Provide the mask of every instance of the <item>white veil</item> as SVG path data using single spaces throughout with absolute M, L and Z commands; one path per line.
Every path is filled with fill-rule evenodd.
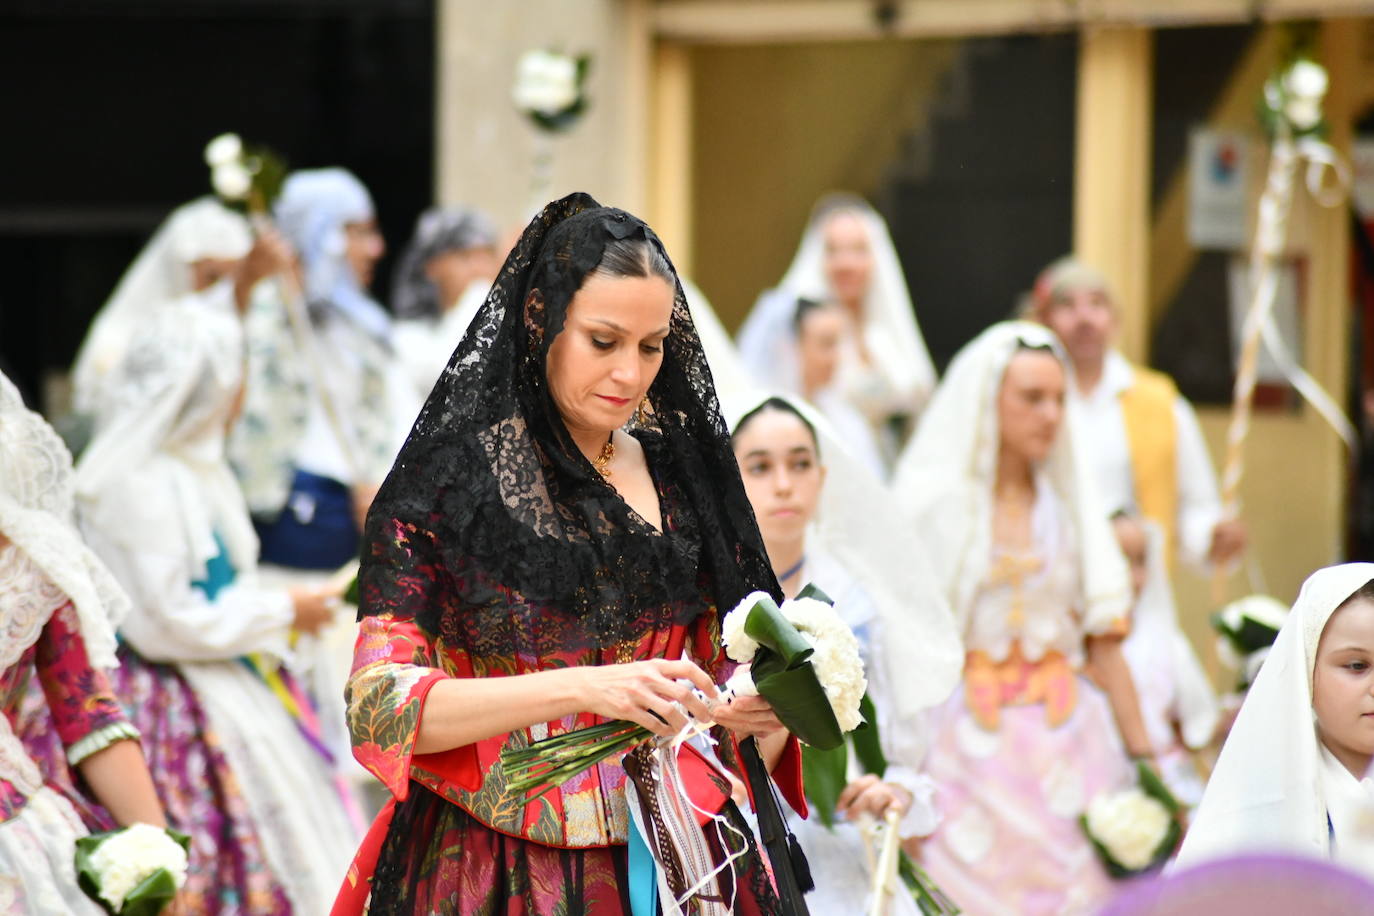
M 900 457 L 892 481 L 896 502 L 913 521 L 913 529 L 924 544 L 929 564 L 961 623 L 971 607 L 975 590 L 985 580 L 992 554 L 992 498 L 1000 437 L 996 402 L 1006 367 L 1019 347 L 1050 348 L 1065 367 L 1068 386 L 1073 384 L 1068 362 L 1055 336 L 1042 325 L 1019 321 L 994 324 L 957 353 L 921 419 L 917 432 Z M 1088 474 L 1077 471 L 1086 467 L 1080 456 L 1074 412 L 1067 404 L 1061 431 L 1041 471 L 1071 519 L 1075 528 L 1083 594 L 1082 623 L 1086 633 L 1102 632 L 1127 615 L 1130 604 L 1129 572 Z
M 74 527 L 72 460 L 60 438 L 41 417 L 27 409 L 12 382 L 0 373 L 0 532 L 21 550 L 74 603 L 88 657 L 95 668 L 117 667 L 115 628 L 130 608 L 128 599 L 103 564 L 82 541 Z M 0 645 L 0 656 L 13 647 L 22 649 L 27 643 L 9 639 L 10 645 Z M 0 669 L 12 664 L 17 659 L 0 660 Z
M 224 207 L 216 198 L 206 195 L 176 209 L 162 224 L 124 274 L 116 288 L 93 321 L 73 366 L 73 397 L 76 410 L 83 413 L 97 412 L 101 388 L 107 374 L 119 364 L 131 338 L 158 308 L 191 292 L 191 263 L 204 258 L 235 259 L 245 257 L 252 245 L 252 236 L 246 219 Z
M 1355 563 L 1320 569 L 1308 578 L 1249 692 L 1220 755 L 1177 860 L 1180 867 L 1248 852 L 1271 851 L 1329 859 L 1332 831 L 1336 833 L 1338 858 L 1368 875 L 1374 872 L 1368 849 L 1374 826 L 1367 823 L 1353 832 L 1363 834 L 1364 857 L 1344 857 L 1340 852 L 1355 853 L 1354 844 L 1342 844 L 1342 812 L 1332 810 L 1333 826 L 1328 826 L 1329 781 L 1324 777 L 1323 753 L 1314 723 L 1312 684 L 1317 647 L 1323 630 L 1335 610 L 1374 577 L 1374 564 Z
M 238 483 L 224 458 L 224 440 L 243 377 L 243 337 L 226 282 L 211 289 L 165 306 L 150 316 L 107 381 L 103 406 L 93 438 L 76 468 L 76 492 L 83 524 L 91 526 L 105 538 L 131 549 L 178 555 L 192 545 L 187 581 L 204 578 L 206 563 L 219 553 L 216 532 L 222 537 L 235 568 L 248 571 L 256 565 L 258 544 Z
M 777 395 L 796 407 L 817 431 L 821 463 L 828 469 L 816 515 L 807 534 L 808 551 L 818 548 L 858 582 L 873 602 L 882 623 L 882 645 L 871 647 L 891 688 L 883 715 L 902 731 L 913 732 L 920 729 L 920 713 L 946 700 L 959 681 L 964 663 L 963 647 L 947 602 L 937 589 L 922 552 L 912 548 L 912 523 L 895 508 L 889 493 L 858 460 L 851 456 L 825 419 L 801 400 Z M 755 390 L 724 398 L 723 409 L 731 428 L 771 396 Z
M 1179 625 L 1175 600 L 1165 561 L 1165 547 L 1162 528 L 1147 519 L 1135 518 L 1147 534 L 1147 580 L 1133 612 L 1131 631 L 1124 642 L 1123 650 L 1132 669 L 1139 671 L 1148 665 L 1166 663 L 1171 671 L 1174 688 L 1173 702 L 1180 722 L 1183 739 L 1188 748 L 1199 749 L 1211 742 L 1220 714 L 1218 701 L 1205 672 L 1190 642 Z
M 830 295 L 825 274 L 825 225 L 830 216 L 840 211 L 856 214 L 867 230 L 873 261 L 873 271 L 865 305 L 862 335 L 876 367 L 908 412 L 917 413 L 935 384 L 935 370 L 920 331 L 901 264 L 883 218 L 866 201 L 854 194 L 829 194 L 817 202 L 795 257 L 778 287 L 763 293 L 739 331 L 738 345 L 747 365 L 753 367 L 760 384 L 794 393 L 800 392 L 800 368 L 793 325 L 797 297 L 828 299 Z

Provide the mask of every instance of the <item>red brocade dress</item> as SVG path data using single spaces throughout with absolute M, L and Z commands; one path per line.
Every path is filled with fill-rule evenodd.
M 538 653 L 518 629 L 556 621 L 513 593 L 506 625 L 517 629 L 515 642 L 532 648 L 507 658 L 431 638 L 413 619 L 417 607 L 450 596 L 447 571 L 425 559 L 434 553 L 429 532 L 395 523 L 396 545 L 414 559 L 399 591 L 404 595 L 391 612 L 362 618 L 348 690 L 348 711 L 355 757 L 387 786 L 394 797 L 374 824 L 348 874 L 333 913 L 392 912 L 493 916 L 501 914 L 617 916 L 628 913 L 626 772 L 616 758 L 593 767 L 532 802 L 508 795 L 499 759 L 503 748 L 604 722 L 603 718 L 585 713 L 495 737 L 443 753 L 414 754 L 421 711 L 429 690 L 442 679 L 453 677 L 501 677 L 568 667 L 687 657 L 721 684 L 735 667 L 726 657 L 719 637 L 719 613 L 708 603 L 686 624 L 663 623 L 631 641 L 594 650 Z M 779 913 L 776 895 L 761 855 L 754 848 L 734 865 L 735 913 Z M 772 774 L 784 798 L 804 816 L 799 747 L 793 739 Z M 671 493 L 662 488 L 665 537 L 683 537 L 670 510 Z M 738 773 L 737 748 L 727 736 L 720 741 L 720 756 Z M 726 791 L 716 800 L 740 824 Z M 387 900 L 399 886 L 408 897 L 401 907 Z M 684 615 L 664 613 L 662 620 L 683 619 Z M 374 880 L 381 890 L 368 902 Z

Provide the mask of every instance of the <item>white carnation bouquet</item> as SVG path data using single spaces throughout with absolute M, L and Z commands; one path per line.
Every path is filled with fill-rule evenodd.
M 1217 646 L 1219 657 L 1224 664 L 1238 672 L 1237 690 L 1244 691 L 1252 683 L 1287 617 L 1289 608 L 1281 602 L 1267 595 L 1253 594 L 1231 602 L 1212 615 L 1211 624 L 1219 635 Z
M 867 686 L 856 637 L 819 590 L 809 586 L 796 598 L 777 604 L 767 593 L 753 592 L 725 617 L 721 630 L 728 657 L 746 666 L 729 679 L 715 703 L 727 702 L 735 696 L 758 695 L 768 700 L 779 720 L 804 743 L 827 751 L 843 745 L 844 733 L 859 727 L 864 721 L 859 709 Z M 543 739 L 522 748 L 505 748 L 500 757 L 511 793 L 524 793 L 540 787 L 539 796 L 597 763 L 659 738 L 646 728 L 628 720 L 615 720 Z M 706 723 L 689 723 L 688 730 L 702 730 Z
M 75 862 L 79 887 L 111 916 L 157 916 L 173 899 L 186 880 L 190 838 L 179 832 L 146 824 L 136 824 L 123 829 L 90 835 L 77 840 Z
M 1112 877 L 1120 879 L 1142 874 L 1163 865 L 1176 849 L 1182 834 L 1179 817 L 1183 808 L 1155 773 L 1144 762 L 1138 762 L 1139 785 L 1112 793 L 1100 793 L 1092 799 L 1080 822 Z

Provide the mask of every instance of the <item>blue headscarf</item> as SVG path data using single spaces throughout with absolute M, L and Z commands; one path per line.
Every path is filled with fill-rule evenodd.
M 335 309 L 378 340 L 389 342 L 391 330 L 390 316 L 359 282 L 345 256 L 346 244 L 345 227 L 347 223 L 368 221 L 375 217 L 375 209 L 370 194 L 356 176 L 341 167 L 295 171 L 286 180 L 275 208 L 278 226 L 300 255 L 304 274 L 305 295 L 310 306 L 316 309 Z

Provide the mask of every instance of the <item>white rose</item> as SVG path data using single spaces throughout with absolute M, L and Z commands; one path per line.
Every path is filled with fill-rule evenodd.
M 550 116 L 558 114 L 573 105 L 578 96 L 577 75 L 577 62 L 569 56 L 534 49 L 522 55 L 519 62 L 513 96 L 516 106 L 524 111 L 535 112 Z
M 1297 60 L 1287 71 L 1283 79 L 1284 88 L 1290 99 L 1309 101 L 1317 104 L 1327 91 L 1329 82 L 1325 69 L 1312 60 Z
M 225 133 L 214 138 L 206 147 L 204 153 L 206 164 L 213 168 L 240 160 L 243 153 L 242 143 L 238 135 L 231 133 Z
M 162 829 L 148 824 L 136 824 L 110 836 L 97 846 L 91 857 L 91 863 L 99 875 L 100 894 L 117 913 L 130 892 L 158 870 L 165 869 L 170 873 L 177 888 L 184 886 L 187 869 L 187 856 L 185 850 Z
M 227 200 L 235 201 L 246 199 L 252 185 L 252 176 L 243 166 L 236 162 L 227 162 L 216 166 L 212 169 L 211 178 L 212 185 L 217 194 Z
M 1171 818 L 1163 804 L 1137 787 L 1120 792 L 1099 794 L 1091 802 L 1086 813 L 1087 830 L 1107 851 L 1111 858 L 1128 870 L 1137 871 L 1148 867 L 1168 834 Z

